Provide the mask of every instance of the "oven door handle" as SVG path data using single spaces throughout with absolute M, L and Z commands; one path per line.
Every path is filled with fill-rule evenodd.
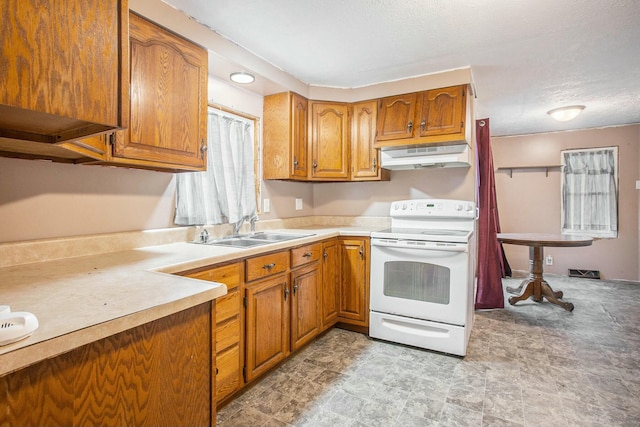
M 418 241 L 397 239 L 375 238 L 371 238 L 371 246 L 379 246 L 403 249 L 434 250 L 452 252 L 468 252 L 468 244 L 464 243 L 450 243 L 438 242 Z

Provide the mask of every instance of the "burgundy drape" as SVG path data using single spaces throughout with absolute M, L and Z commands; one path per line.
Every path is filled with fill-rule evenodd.
M 477 163 L 479 179 L 479 214 L 477 243 L 478 247 L 478 273 L 475 309 L 481 309 L 504 308 L 504 299 L 502 285 L 502 279 L 507 271 L 511 274 L 510 268 L 504 255 L 501 243 L 497 239 L 497 235 L 500 231 L 495 186 L 495 179 L 490 136 L 489 119 L 476 120 Z

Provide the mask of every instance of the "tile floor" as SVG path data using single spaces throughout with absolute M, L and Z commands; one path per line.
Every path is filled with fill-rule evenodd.
M 467 356 L 462 358 L 370 339 L 364 335 L 333 328 L 218 412 L 218 426 L 582 426 L 640 426 L 640 284 L 602 281 L 546 275 L 554 290 L 564 290 L 565 300 L 575 303 L 575 310 L 571 313 L 546 302 L 539 304 L 529 300 L 510 307 L 505 297 L 505 310 L 477 311 Z M 522 279 L 503 279 L 503 286 L 517 286 Z

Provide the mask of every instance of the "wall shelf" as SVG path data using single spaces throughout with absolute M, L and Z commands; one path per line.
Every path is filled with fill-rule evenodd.
M 562 165 L 542 165 L 540 166 L 520 166 L 502 167 L 498 167 L 496 170 L 497 172 L 508 171 L 510 179 L 511 178 L 514 170 L 544 170 L 547 178 L 550 170 L 561 170 Z

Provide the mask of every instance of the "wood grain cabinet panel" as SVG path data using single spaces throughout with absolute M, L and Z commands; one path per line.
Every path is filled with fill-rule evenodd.
M 330 102 L 310 101 L 311 123 L 310 139 L 311 151 L 310 179 L 315 180 L 347 180 L 349 176 L 349 154 L 350 150 L 349 141 L 349 111 L 348 104 Z
M 72 426 L 95 425 L 115 426 L 126 425 L 150 426 L 154 425 L 191 426 L 215 425 L 215 408 L 211 402 L 213 368 L 212 303 L 205 303 L 200 305 L 81 347 L 65 354 L 41 362 L 0 378 L 0 411 L 3 425 L 46 425 Z
M 338 307 L 340 287 L 340 262 L 338 242 L 337 237 L 323 242 L 322 269 L 322 282 L 321 299 L 322 303 L 321 320 L 321 328 L 323 331 L 331 327 L 337 322 L 339 307 Z
M 377 102 L 374 100 L 352 104 L 353 111 L 351 117 L 351 139 L 350 143 L 351 151 L 351 166 L 350 177 L 351 181 L 371 181 L 390 180 L 390 175 L 389 170 L 380 168 L 380 150 L 374 147 L 376 134 L 377 118 Z
M 173 168 L 177 170 L 206 170 L 208 53 L 205 49 L 131 12 L 130 17 L 130 49 L 131 53 L 130 92 L 130 122 L 127 130 L 116 133 L 112 161 L 116 163 L 129 163 L 140 166 Z
M 263 111 L 263 155 L 265 160 L 263 164 L 263 179 L 281 179 L 306 180 L 308 176 L 308 99 L 292 92 L 284 92 L 276 94 L 265 96 Z
M 267 277 L 287 271 L 289 267 L 289 251 L 283 251 L 274 253 L 247 259 L 246 262 L 246 281 L 248 282 Z
M 465 112 L 464 108 L 465 104 L 465 91 L 463 86 L 456 86 L 446 88 L 431 90 L 425 92 L 421 94 L 420 111 L 418 131 L 418 137 L 424 137 L 455 134 L 461 134 L 464 130 Z
M 0 137 L 48 143 L 58 143 L 128 126 L 129 117 L 127 108 L 129 84 L 128 31 L 128 2 L 124 0 L 72 0 L 62 1 L 6 0 L 0 3 L 0 14 L 2 18 L 2 32 L 0 56 Z
M 382 98 L 379 103 L 376 141 L 382 141 L 412 138 L 414 134 L 413 133 L 418 93 L 411 93 L 409 94 L 399 95 Z
M 289 354 L 289 318 L 290 292 L 287 274 L 281 274 L 250 285 L 245 288 L 246 306 L 246 361 L 245 380 L 249 382 L 276 365 Z
M 340 275 L 340 288 L 338 321 L 360 326 L 368 327 L 369 321 L 369 238 L 339 238 L 339 245 L 341 272 Z
M 292 299 L 291 300 L 291 351 L 295 351 L 311 340 L 319 333 L 321 326 L 321 302 L 320 297 L 321 291 L 322 271 L 317 260 L 314 262 L 304 267 L 292 271 L 291 276 Z

